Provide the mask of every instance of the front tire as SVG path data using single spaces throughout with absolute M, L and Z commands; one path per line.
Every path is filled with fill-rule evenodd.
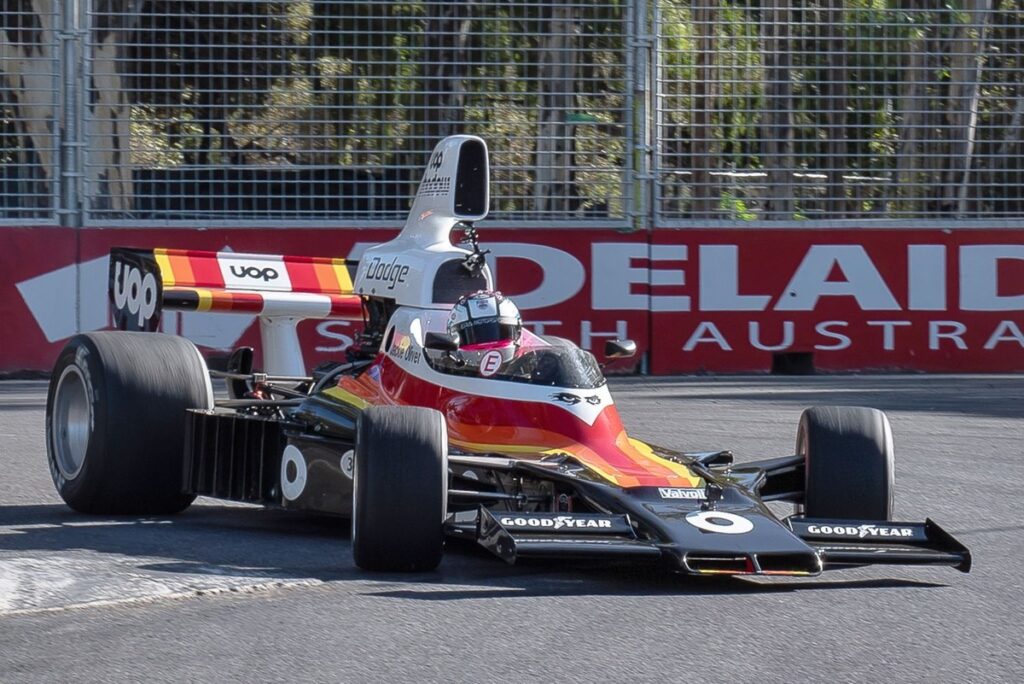
M 213 397 L 206 365 L 195 346 L 184 338 L 154 333 L 106 331 L 73 336 L 61 352 L 51 375 L 46 410 L 46 435 L 48 464 L 56 489 L 66 504 L 76 511 L 93 514 L 174 514 L 188 507 L 195 496 L 182 493 L 186 409 L 212 409 Z
M 881 410 L 858 407 L 814 407 L 803 411 L 798 428 L 796 454 L 804 457 L 806 471 L 804 510 L 806 517 L 813 518 L 892 520 L 894 498 L 894 453 L 891 429 L 887 416 Z
M 362 569 L 372 571 L 430 571 L 440 563 L 443 551 L 443 523 L 447 509 L 447 431 L 443 416 L 436 410 L 414 407 L 369 407 L 361 413 L 357 426 L 353 498 L 352 547 L 355 564 Z

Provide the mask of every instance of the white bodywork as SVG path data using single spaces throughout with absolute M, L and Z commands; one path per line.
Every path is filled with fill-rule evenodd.
M 357 294 L 393 299 L 396 304 L 424 308 L 450 308 L 451 302 L 434 302 L 434 282 L 439 270 L 446 262 L 464 259 L 471 251 L 452 244 L 450 236 L 458 221 L 479 221 L 487 215 L 489 175 L 486 144 L 476 136 L 457 135 L 445 138 L 435 147 L 419 187 L 417 195 L 401 233 L 393 240 L 367 250 L 361 258 L 354 283 L 354 289 Z M 478 188 L 476 205 L 481 208 L 470 213 L 457 206 L 460 157 L 470 151 L 462 149 L 468 146 L 482 146 L 483 168 L 475 170 L 474 187 Z M 493 278 L 486 265 L 483 270 L 487 289 L 493 289 Z M 479 147 L 472 151 L 479 155 Z
M 446 374 L 431 367 L 425 357 L 432 352 L 423 347 L 426 332 L 443 332 L 447 329 L 448 313 L 438 310 L 419 310 L 410 307 L 397 310 L 389 322 L 385 337 L 391 344 L 382 350 L 405 372 L 433 385 L 467 395 L 495 398 L 513 402 L 542 403 L 553 405 L 592 426 L 605 408 L 614 403 L 607 384 L 594 388 L 582 389 L 495 380 L 488 377 Z M 560 392 L 574 393 L 584 400 L 575 403 L 559 402 L 553 398 Z M 547 344 L 537 338 L 534 338 L 541 345 Z
M 456 292 L 462 285 L 456 280 L 460 276 L 468 278 L 469 272 L 460 265 L 471 251 L 451 244 L 451 232 L 460 221 L 474 222 L 487 217 L 489 201 L 489 164 L 486 143 L 477 136 L 457 135 L 445 138 L 434 148 L 409 215 L 401 232 L 395 239 L 367 250 L 360 260 L 353 286 L 355 294 L 394 300 L 396 305 L 448 311 L 455 300 L 437 301 L 435 279 L 451 280 Z M 289 293 L 274 313 L 260 315 L 259 319 L 265 371 L 274 375 L 300 376 L 305 374 L 305 367 L 296 329 L 299 320 L 317 317 L 309 306 L 316 295 L 302 297 Z M 254 265 L 264 268 L 273 265 L 260 255 L 229 255 L 240 266 Z M 493 289 L 493 276 L 485 264 L 479 277 L 471 280 L 479 285 L 468 289 Z M 448 262 L 455 262 L 443 275 L 438 273 Z M 273 289 L 260 282 L 256 289 L 263 291 Z M 245 259 L 259 259 L 257 264 L 249 264 Z

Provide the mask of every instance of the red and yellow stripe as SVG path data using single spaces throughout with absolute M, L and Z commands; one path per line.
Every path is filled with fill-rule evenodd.
M 164 289 L 163 302 L 165 308 L 171 310 L 205 312 L 222 312 L 258 314 L 263 313 L 266 303 L 265 297 L 272 293 L 237 291 L 199 287 L 171 287 Z M 362 299 L 356 295 L 336 295 L 322 294 L 323 307 L 320 313 L 325 318 L 356 320 L 362 320 Z M 309 301 L 303 301 L 301 306 L 297 306 L 296 315 L 303 315 L 303 307 L 313 306 Z M 273 293 L 276 298 L 288 298 L 291 293 Z
M 216 252 L 162 248 L 153 249 L 153 255 L 159 267 L 164 288 L 187 287 L 196 288 L 225 289 L 225 284 Z M 352 294 L 354 290 L 350 269 L 354 269 L 355 263 L 344 259 L 300 256 L 273 257 L 282 259 L 292 286 L 290 291 L 331 295 L 341 295 Z M 244 258 L 246 254 L 230 254 L 233 259 Z M 252 255 L 261 258 L 268 258 L 263 255 Z
M 585 429 L 576 438 L 570 435 L 573 417 L 564 415 L 564 410 L 544 402 L 509 401 L 502 398 L 472 397 L 474 409 L 466 414 L 467 397 L 421 380 L 385 360 L 381 368 L 382 374 L 399 373 L 402 379 L 377 381 L 365 373 L 357 378 L 343 377 L 336 388 L 328 391 L 333 397 L 357 407 L 403 403 L 434 406 L 446 414 L 450 443 L 469 452 L 512 454 L 527 458 L 566 453 L 608 481 L 620 487 L 651 486 L 697 488 L 704 486 L 704 481 L 685 466 L 657 455 L 648 444 L 627 436 L 613 404 L 606 407 L 593 425 Z M 563 421 L 568 422 L 565 432 L 555 427 Z
M 349 294 L 353 292 L 353 284 L 346 260 L 311 257 L 297 257 L 285 256 L 284 262 L 291 280 L 293 291 L 330 294 Z

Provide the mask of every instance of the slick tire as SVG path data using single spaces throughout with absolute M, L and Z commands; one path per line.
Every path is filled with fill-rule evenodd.
M 371 407 L 364 410 L 358 419 L 355 452 L 352 529 L 352 548 L 355 565 L 369 571 L 421 572 L 433 570 L 440 563 L 443 550 L 443 522 L 447 508 L 447 431 L 443 416 L 436 410 L 414 407 Z
M 186 409 L 212 409 L 213 395 L 206 364 L 194 344 L 183 338 L 161 334 L 111 331 L 77 335 L 70 340 L 59 355 L 50 380 L 45 419 L 48 464 L 56 489 L 70 508 L 84 513 L 164 515 L 180 512 L 190 505 L 195 496 L 182 493 Z
M 799 425 L 795 452 L 804 458 L 806 475 L 804 513 L 809 518 L 892 520 L 894 493 L 894 454 L 891 428 L 886 416 L 881 410 L 859 407 L 814 407 L 803 411 Z

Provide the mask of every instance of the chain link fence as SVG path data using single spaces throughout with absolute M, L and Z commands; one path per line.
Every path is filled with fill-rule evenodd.
M 45 223 L 56 221 L 56 194 L 58 190 L 59 144 L 57 127 L 59 95 L 59 68 L 58 35 L 61 29 L 57 2 L 4 2 L 0 14 L 0 220 L 7 222 Z
M 390 2 L 123 2 L 120 13 L 111 11 L 111 3 L 94 3 L 89 13 L 90 131 L 86 169 L 90 219 L 102 222 L 119 219 L 251 219 L 403 219 L 430 152 L 439 139 L 456 132 L 480 134 L 490 143 L 493 169 L 492 204 L 495 217 L 552 221 L 590 217 L 622 219 L 629 196 L 625 122 L 630 105 L 625 74 L 626 16 L 619 2 Z
M 0 219 L 94 224 L 357 225 L 403 219 L 434 142 L 455 131 L 483 135 L 492 151 L 492 217 L 525 225 L 612 225 L 626 227 L 890 220 L 915 222 L 1024 219 L 1024 0 L 843 0 L 535 0 L 369 1 L 12 0 L 0 6 L 0 156 Z
M 1024 13 L 1019 0 L 963 0 L 954 4 L 926 0 L 822 0 L 814 3 L 791 0 L 697 0 L 686 2 L 665 1 L 658 3 L 656 208 L 658 225 L 695 221 L 780 221 L 864 219 L 986 219 L 1024 216 L 1024 153 L 1022 149 Z

